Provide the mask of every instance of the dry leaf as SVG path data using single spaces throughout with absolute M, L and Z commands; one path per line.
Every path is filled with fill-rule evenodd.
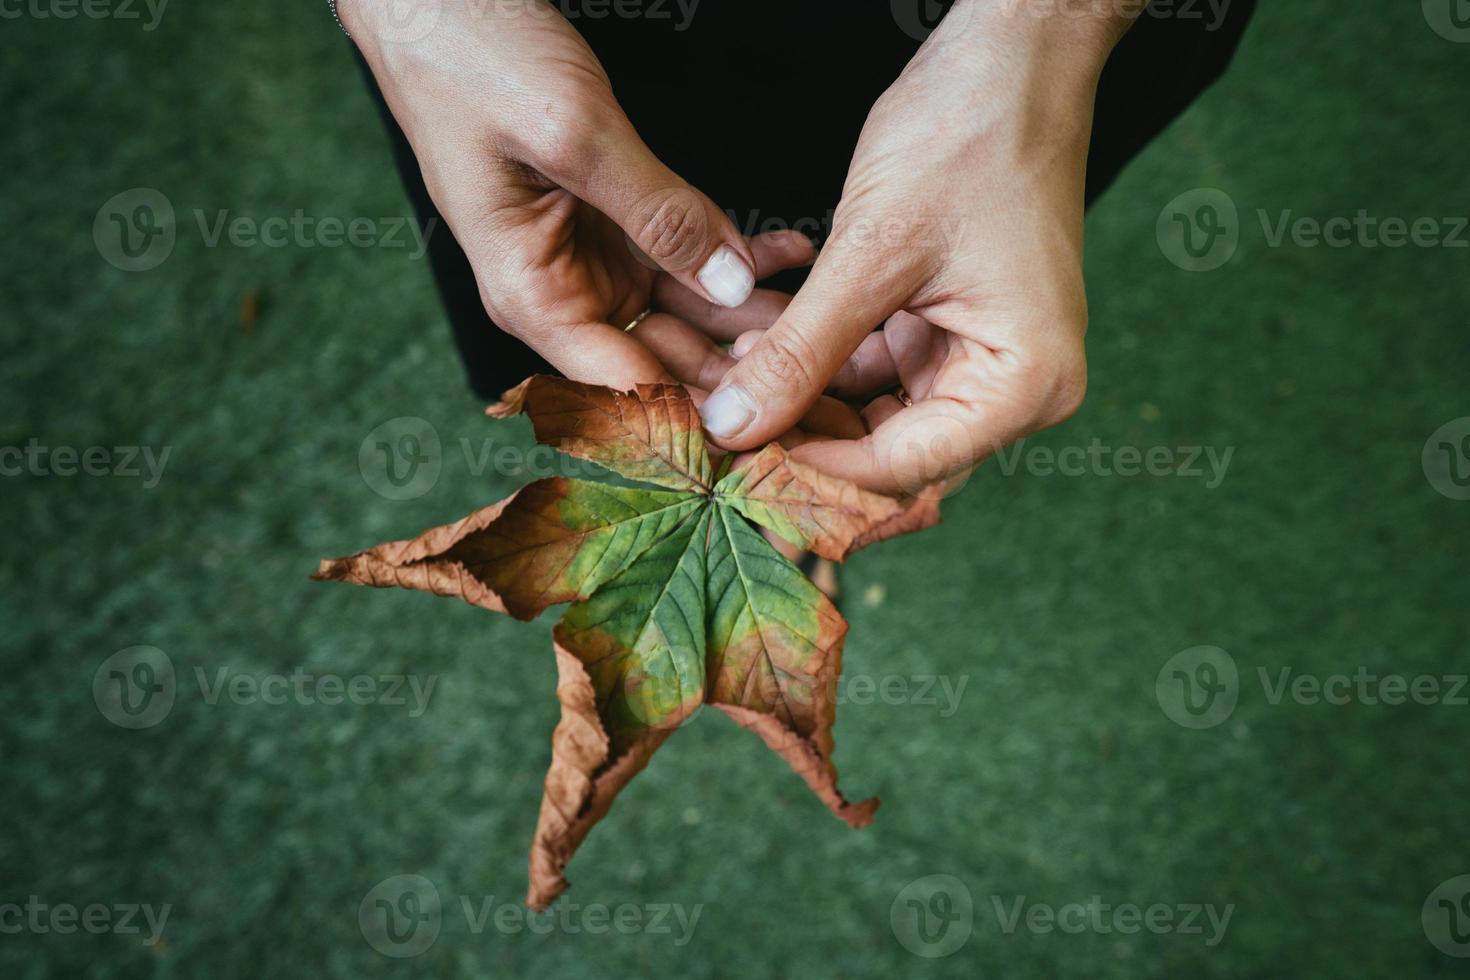
M 508 394 L 491 415 L 528 414 L 539 440 L 650 487 L 621 487 L 558 477 L 532 483 L 507 500 L 409 541 L 386 544 L 351 557 L 322 563 L 316 577 L 372 586 L 419 589 L 530 620 L 553 604 L 572 603 L 554 630 L 562 718 L 553 735 L 552 759 L 531 854 L 528 905 L 544 909 L 567 885 L 562 871 L 585 836 L 668 736 L 704 704 L 711 704 L 760 737 L 791 766 L 834 813 L 855 828 L 870 822 L 878 800 L 850 804 L 838 790 L 831 735 L 846 623 L 831 602 L 761 536 L 751 521 L 804 548 L 839 560 L 860 546 L 937 521 L 937 500 L 901 504 L 799 465 L 773 445 L 716 480 L 695 407 L 682 387 L 652 384 L 628 393 L 538 376 Z

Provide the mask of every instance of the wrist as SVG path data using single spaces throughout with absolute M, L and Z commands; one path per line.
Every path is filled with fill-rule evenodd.
M 1053 67 L 1071 70 L 1078 77 L 1094 83 L 1112 51 L 1140 14 L 1147 0 L 957 0 L 935 35 L 937 42 L 975 51 L 1003 49 L 1042 55 Z
M 1006 122 L 1033 135 L 1046 133 L 1044 142 L 1087 145 L 1097 84 L 1107 59 L 1135 18 L 1122 10 L 1139 6 L 1142 0 L 958 0 L 909 66 L 928 75 L 958 118 L 971 120 L 977 127 L 1005 129 Z

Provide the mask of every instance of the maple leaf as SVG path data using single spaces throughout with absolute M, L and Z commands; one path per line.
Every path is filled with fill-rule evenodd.
M 682 386 L 648 385 L 628 393 L 539 375 L 507 394 L 491 416 L 529 415 L 538 440 L 639 484 L 626 487 L 568 478 L 538 479 L 506 500 L 411 540 L 385 544 L 350 557 L 322 562 L 315 578 L 423 590 L 530 621 L 552 605 L 572 603 L 553 631 L 562 717 L 552 736 L 552 758 L 531 852 L 528 906 L 544 909 L 565 889 L 564 868 L 586 835 L 669 735 L 706 704 L 763 738 L 837 816 L 856 829 L 870 823 L 878 800 L 850 804 L 840 792 L 832 759 L 836 688 L 847 624 L 827 597 L 765 539 L 752 523 L 835 561 L 868 544 L 938 522 L 938 500 L 927 498 L 902 504 L 806 467 L 772 444 L 723 476 L 715 473 L 695 406 Z

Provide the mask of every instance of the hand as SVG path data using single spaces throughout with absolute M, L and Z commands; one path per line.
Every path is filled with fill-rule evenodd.
M 1073 13 L 1040 14 L 1011 0 L 961 0 L 872 111 L 863 130 L 835 218 L 833 233 L 805 285 L 769 331 L 736 343 L 739 362 L 701 408 L 707 429 L 719 444 L 733 450 L 753 448 L 783 432 L 829 387 L 851 398 L 903 384 L 915 403 L 907 408 L 891 395 L 876 400 L 864 413 L 873 432 L 860 438 L 807 444 L 794 452 L 803 461 L 877 491 L 907 494 L 968 469 L 1010 441 L 1068 418 L 1082 402 L 1086 376 L 1083 340 L 1088 315 L 1081 267 L 1086 161 L 1096 83 L 1107 54 L 1127 27 L 1124 17 Z
M 789 236 L 769 236 L 748 244 L 717 205 L 661 164 L 641 140 L 614 98 L 605 71 L 579 34 L 548 4 L 532 0 L 512 5 L 441 4 L 437 20 L 409 42 L 391 18 L 392 0 L 339 0 L 339 15 L 366 58 L 419 161 L 430 194 L 474 268 L 485 307 L 497 325 L 520 338 L 569 378 L 623 388 L 669 378 L 652 343 L 686 367 L 711 364 L 713 344 L 677 317 L 648 318 L 632 336 L 622 329 L 650 305 L 654 289 L 705 309 L 741 307 L 752 294 L 756 277 L 810 261 L 810 244 Z

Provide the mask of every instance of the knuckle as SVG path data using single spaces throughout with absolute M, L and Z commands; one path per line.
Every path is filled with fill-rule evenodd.
M 749 377 L 757 383 L 773 391 L 784 391 L 793 388 L 807 390 L 813 386 L 812 366 L 816 363 L 815 353 L 807 342 L 797 335 L 785 336 L 769 336 L 759 358 L 747 358 Z
M 509 284 L 501 276 L 478 270 L 475 277 L 481 303 L 492 323 L 504 332 L 532 346 L 539 341 L 538 325 L 541 319 L 529 315 L 520 291 Z
M 638 217 L 637 244 L 648 256 L 667 268 L 680 271 L 694 265 L 701 257 L 710 224 L 703 203 L 691 192 L 677 190 L 659 197 L 643 208 Z
M 1085 357 L 1078 351 L 1070 354 L 1060 361 L 1035 370 L 1045 372 L 1034 390 L 1043 393 L 1039 422 L 1046 426 L 1057 425 L 1074 416 L 1081 408 L 1085 399 L 1088 377 Z
M 575 107 L 561 106 L 554 110 L 539 114 L 525 126 L 519 137 L 527 160 L 543 173 L 560 176 L 575 172 L 585 167 L 590 150 L 589 134 L 596 133 L 596 120 Z
M 504 330 L 513 334 L 515 333 L 510 324 L 513 318 L 509 315 L 493 282 L 481 274 L 476 276 L 480 301 L 482 306 L 493 321 Z
M 1073 417 L 1081 408 L 1084 403 L 1087 385 L 1085 370 L 1079 373 L 1067 375 L 1060 379 L 1053 395 L 1053 407 L 1051 413 L 1050 424 L 1057 424 Z

